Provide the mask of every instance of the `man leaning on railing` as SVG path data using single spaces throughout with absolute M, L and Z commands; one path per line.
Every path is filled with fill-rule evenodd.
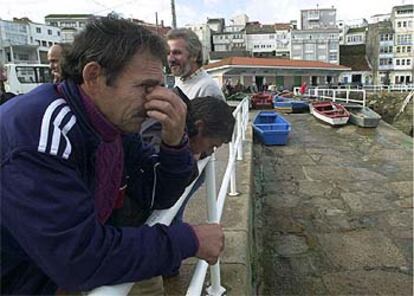
M 40 295 L 56 294 L 58 288 L 69 291 L 87 291 L 100 286 L 144 280 L 176 269 L 185 258 L 196 256 L 212 264 L 216 262 L 224 247 L 224 232 L 219 224 L 190 225 L 182 222 L 171 227 L 163 225 L 132 227 L 116 227 L 106 224 L 115 208 L 122 205 L 124 193 L 149 200 L 154 209 L 169 208 L 179 198 L 192 175 L 194 162 L 185 130 L 186 106 L 174 92 L 163 87 L 163 61 L 167 53 L 167 45 L 161 37 L 138 25 L 126 20 L 107 18 L 93 20 L 75 38 L 72 48 L 65 58 L 62 67 L 63 82 L 57 85 L 45 84 L 22 96 L 0 106 L 1 170 L 1 294 Z M 160 153 L 155 153 L 152 147 L 145 146 L 136 134 L 146 117 L 154 118 L 162 124 Z M 139 180 L 143 187 L 134 188 L 129 186 Z

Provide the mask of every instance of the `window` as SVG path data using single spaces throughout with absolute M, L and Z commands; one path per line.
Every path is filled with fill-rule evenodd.
M 407 46 L 407 53 L 410 53 L 411 51 L 411 46 Z
M 41 28 L 40 27 L 36 27 L 36 33 L 41 33 Z
M 405 59 L 401 59 L 401 65 L 405 65 Z
M 47 47 L 47 42 L 43 40 L 42 41 L 42 46 Z
M 48 34 L 48 35 L 52 35 L 52 30 L 50 29 L 47 30 Z
M 411 65 L 411 59 L 407 59 L 406 62 L 407 67 L 408 66 Z
M 385 66 L 386 65 L 392 65 L 392 58 L 380 58 L 379 61 L 379 65 Z
M 396 52 L 399 53 L 400 53 L 401 50 L 400 46 L 397 46 L 396 48 Z
M 305 52 L 309 53 L 307 52 L 313 52 L 314 50 L 314 45 L 312 44 L 305 44 Z
M 401 22 L 399 22 L 401 21 L 397 22 L 397 27 L 401 27 Z
M 57 35 L 60 36 L 60 31 L 59 32 L 58 30 Z
M 17 79 L 18 79 L 20 83 L 45 83 L 51 81 L 51 76 L 50 71 L 48 67 L 44 67 L 24 66 L 18 66 L 17 68 L 16 66 L 16 71 Z
M 400 59 L 396 59 L 396 65 L 399 66 L 400 64 Z
M 338 60 L 337 59 L 337 53 L 333 52 L 335 53 L 330 52 L 329 55 L 329 60 L 332 61 Z
M 49 41 L 48 44 L 49 47 L 53 46 L 53 42 Z
M 400 45 L 411 45 L 412 39 L 412 38 L 411 34 L 399 34 L 401 35 L 397 35 L 397 44 Z

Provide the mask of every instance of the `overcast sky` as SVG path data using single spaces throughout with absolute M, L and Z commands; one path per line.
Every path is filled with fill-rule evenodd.
M 300 10 L 305 9 L 316 8 L 318 4 L 320 8 L 329 8 L 333 6 L 337 9 L 337 20 L 352 20 L 369 17 L 373 15 L 390 13 L 393 5 L 412 4 L 414 0 L 175 0 L 177 20 L 177 25 L 182 26 L 186 24 L 200 24 L 206 22 L 207 17 L 213 18 L 222 17 L 226 19 L 226 25 L 231 17 L 241 14 L 249 15 L 249 21 L 259 21 L 264 24 L 269 24 L 279 22 L 288 22 L 292 20 L 299 20 Z M 165 0 L 0 0 L 0 18 L 10 20 L 14 17 L 28 16 L 32 21 L 44 23 L 44 16 L 48 14 L 75 13 L 88 13 L 104 15 L 112 11 L 119 12 L 122 16 L 137 18 L 148 22 L 155 23 L 155 15 L 157 11 L 159 21 L 164 20 L 165 25 L 171 25 L 171 0 Z

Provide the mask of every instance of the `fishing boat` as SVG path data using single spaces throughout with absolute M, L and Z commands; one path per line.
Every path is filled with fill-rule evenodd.
M 259 92 L 261 93 L 256 93 L 251 96 L 251 105 L 253 109 L 261 109 L 266 108 L 270 109 L 273 108 L 273 94 L 269 92 Z
M 307 102 L 300 100 L 294 100 L 291 98 L 289 98 L 281 96 L 275 96 L 273 99 L 273 103 L 274 109 L 281 112 L 288 113 L 295 113 L 308 112 L 309 110 L 309 105 Z
M 310 109 L 310 113 L 318 119 L 333 126 L 337 126 L 344 125 L 349 121 L 350 114 L 343 105 L 334 102 L 326 101 L 321 102 L 314 102 L 310 103 L 309 107 Z
M 349 122 L 361 127 L 363 127 L 374 128 L 378 126 L 380 119 L 381 121 L 381 116 L 377 113 L 368 107 L 358 104 L 343 104 L 345 108 L 349 111 L 350 115 Z
M 290 123 L 282 116 L 278 113 L 274 111 L 260 111 L 256 116 L 253 121 L 252 127 L 254 133 L 263 144 L 268 145 L 286 145 L 291 127 Z

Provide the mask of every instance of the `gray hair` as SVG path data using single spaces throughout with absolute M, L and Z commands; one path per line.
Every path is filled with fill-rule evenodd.
M 202 49 L 202 45 L 198 37 L 194 32 L 189 29 L 185 28 L 179 28 L 175 29 L 172 29 L 166 34 L 167 40 L 172 40 L 181 39 L 185 40 L 187 45 L 187 49 L 189 52 L 191 57 L 196 57 L 196 62 L 199 67 L 203 66 Z

